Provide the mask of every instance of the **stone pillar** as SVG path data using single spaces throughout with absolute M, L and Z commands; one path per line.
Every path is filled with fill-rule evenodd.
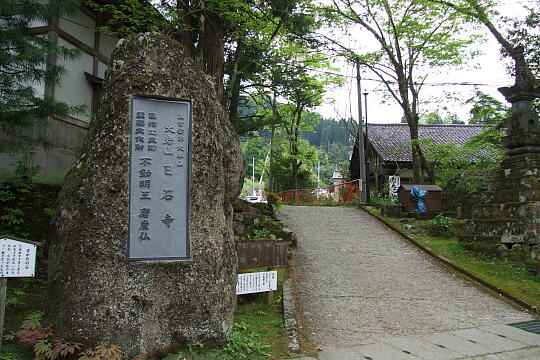
M 49 264 L 49 280 L 51 292 L 51 307 L 56 335 L 62 339 L 93 345 L 104 343 L 119 345 L 127 356 L 150 356 L 173 350 L 179 345 L 194 341 L 223 343 L 231 332 L 236 279 L 236 256 L 233 237 L 232 216 L 232 201 L 240 194 L 243 178 L 243 168 L 241 150 L 234 130 L 219 102 L 210 78 L 202 72 L 179 43 L 165 36 L 156 34 L 143 34 L 120 41 L 112 56 L 112 64 L 107 74 L 101 99 L 81 156 L 69 173 L 61 190 L 55 222 L 56 233 L 50 247 Z M 191 260 L 168 262 L 126 262 L 129 209 L 129 161 L 130 95 L 188 100 L 192 103 L 192 178 L 189 215 Z
M 534 78 L 526 65 L 522 48 L 517 47 L 512 55 L 516 62 L 516 82 L 514 86 L 498 89 L 512 105 L 512 114 L 507 120 L 507 135 L 503 139 L 503 143 L 507 150 L 508 157 L 503 161 L 496 177 L 489 185 L 489 190 L 485 195 L 485 203 L 473 206 L 473 219 L 466 220 L 464 226 L 465 233 L 460 236 L 461 244 L 470 249 L 501 256 L 511 255 L 515 259 L 536 263 L 540 271 L 540 257 L 535 250 L 540 246 L 540 124 L 538 115 L 535 111 L 532 101 L 540 97 L 540 87 L 538 81 Z

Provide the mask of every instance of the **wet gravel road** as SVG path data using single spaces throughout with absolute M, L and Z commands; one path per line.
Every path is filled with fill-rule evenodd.
M 509 323 L 534 319 L 531 315 L 517 309 L 495 296 L 480 289 L 449 270 L 416 248 L 376 219 L 359 209 L 348 207 L 318 207 L 284 206 L 280 213 L 281 219 L 298 237 L 298 247 L 295 258 L 296 277 L 306 332 L 315 343 L 322 346 L 334 345 L 341 346 L 370 344 L 389 336 L 406 336 L 430 334 L 435 332 L 469 328 L 483 325 Z

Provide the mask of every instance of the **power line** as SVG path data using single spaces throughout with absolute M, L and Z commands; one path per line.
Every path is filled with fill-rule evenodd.
M 427 82 L 422 84 L 414 83 L 414 85 L 431 86 L 478 86 L 497 87 L 508 86 L 508 83 L 490 84 L 486 83 L 474 82 Z M 337 76 L 354 79 L 356 77 L 351 75 L 346 75 L 335 72 L 327 71 L 316 69 L 310 68 L 311 71 L 330 75 Z M 381 83 L 398 84 L 397 81 L 390 80 L 384 81 L 380 79 L 370 78 L 364 78 L 363 76 L 362 80 L 371 81 Z
M 427 82 L 422 84 L 416 83 L 412 83 L 415 85 L 430 86 L 434 87 L 441 86 L 474 86 L 493 87 L 497 88 L 505 86 L 508 86 L 508 83 L 491 84 L 476 82 Z M 338 73 L 330 71 L 326 71 L 318 69 L 311 68 L 310 70 L 315 72 L 327 74 L 328 75 L 339 76 L 347 78 L 353 79 L 356 77 L 353 75 L 345 75 Z M 82 24 L 71 19 L 59 16 L 59 18 L 72 23 L 79 26 L 89 29 L 93 31 L 97 31 L 97 27 L 91 27 Z M 398 84 L 397 81 L 388 80 L 384 81 L 380 79 L 370 78 L 362 78 L 362 80 L 369 81 L 377 82 L 383 84 Z

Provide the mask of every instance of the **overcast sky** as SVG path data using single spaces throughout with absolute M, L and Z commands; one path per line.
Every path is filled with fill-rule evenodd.
M 486 32 L 487 42 L 481 46 L 484 54 L 473 60 L 467 69 L 455 70 L 450 69 L 429 76 L 425 83 L 460 83 L 464 82 L 484 84 L 477 88 L 501 101 L 505 100 L 497 90 L 498 87 L 512 85 L 514 80 L 506 73 L 505 64 L 500 56 L 498 43 Z M 474 95 L 475 86 L 425 86 L 421 92 L 421 100 L 430 100 L 428 104 L 423 105 L 421 111 L 437 111 L 443 116 L 450 113 L 456 113 L 461 120 L 468 121 L 470 107 L 462 103 Z M 340 64 L 342 74 L 347 76 L 345 84 L 339 88 L 327 92 L 327 100 L 324 105 L 317 108 L 317 112 L 328 118 L 337 118 L 350 117 L 352 113 L 355 120 L 357 120 L 357 90 L 355 77 L 356 72 L 352 64 Z M 378 123 L 399 123 L 403 114 L 401 109 L 393 99 L 384 100 L 385 91 L 378 82 L 368 80 L 376 77 L 366 70 L 363 74 L 362 92 L 368 92 L 368 121 Z M 509 16 L 523 16 L 524 12 L 519 10 L 518 4 L 527 0 L 501 0 L 500 11 Z

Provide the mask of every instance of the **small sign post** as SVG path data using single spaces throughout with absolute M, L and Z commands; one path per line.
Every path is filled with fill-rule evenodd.
M 0 352 L 2 346 L 4 319 L 6 302 L 7 282 L 7 278 L 12 277 L 35 277 L 35 272 L 36 250 L 38 244 L 29 241 L 1 235 L 0 238 Z
M 255 293 L 266 292 L 267 295 L 265 301 L 265 305 L 271 305 L 272 303 L 274 291 L 277 290 L 277 271 L 268 271 L 264 272 L 258 272 L 238 274 L 236 289 L 236 295 L 239 295 Z M 235 296 L 234 310 L 236 311 L 236 298 Z

